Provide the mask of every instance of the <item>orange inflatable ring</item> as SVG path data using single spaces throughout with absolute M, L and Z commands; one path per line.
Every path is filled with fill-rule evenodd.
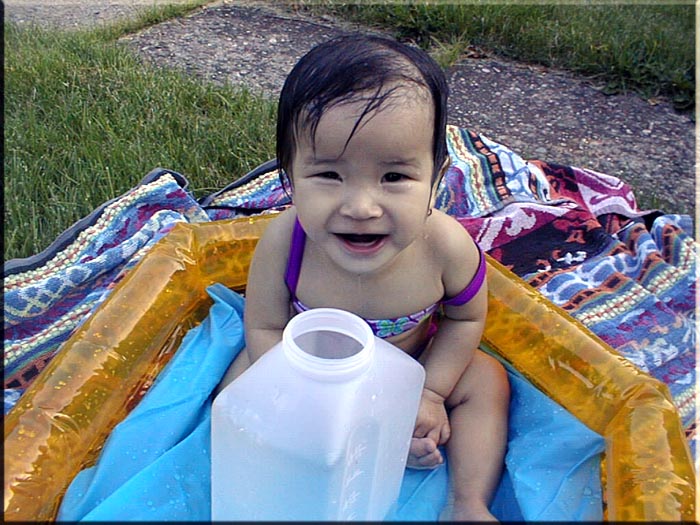
M 53 521 L 66 488 L 81 469 L 93 464 L 107 436 L 137 402 L 176 349 L 185 333 L 205 316 L 211 303 L 205 289 L 216 281 L 241 292 L 245 288 L 247 272 L 256 243 L 272 216 L 179 225 L 157 243 L 65 344 L 5 419 L 4 492 L 4 516 L 6 521 Z M 482 343 L 514 365 L 531 382 L 606 439 L 604 470 L 607 518 L 612 521 L 695 521 L 695 476 L 689 448 L 667 387 L 631 365 L 586 328 L 490 257 L 488 261 L 489 313 Z

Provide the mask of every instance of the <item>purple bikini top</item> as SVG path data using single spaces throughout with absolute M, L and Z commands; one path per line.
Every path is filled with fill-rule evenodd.
M 435 313 L 441 305 L 459 306 L 467 303 L 474 297 L 481 287 L 484 281 L 486 273 L 485 257 L 478 246 L 480 258 L 478 268 L 470 283 L 456 296 L 433 304 L 418 312 L 405 316 L 389 319 L 364 319 L 370 326 L 376 336 L 383 338 L 388 338 L 405 332 L 413 328 Z M 306 238 L 305 232 L 297 219 L 294 224 L 287 267 L 285 275 L 285 281 L 292 297 L 292 303 L 297 312 L 302 312 L 310 309 L 298 300 L 296 293 L 297 286 L 300 274 Z

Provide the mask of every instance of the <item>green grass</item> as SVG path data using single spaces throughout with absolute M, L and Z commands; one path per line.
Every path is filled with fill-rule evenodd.
M 325 0 L 299 6 L 318 12 L 329 12 L 362 24 L 388 29 L 400 39 L 410 40 L 432 51 L 443 65 L 448 65 L 462 57 L 470 45 L 504 57 L 565 69 L 594 78 L 610 92 L 632 90 L 646 97 L 662 96 L 671 100 L 678 109 L 689 109 L 694 105 L 695 35 L 695 7 L 692 1 L 646 5 L 642 2 L 620 5 L 608 2 L 573 2 L 550 5 L 534 2 L 465 2 L 457 3 L 433 2 L 429 5 L 417 2 L 381 3 L 358 2 L 352 5 Z
M 148 171 L 158 166 L 174 169 L 186 175 L 195 194 L 200 195 L 219 188 L 244 174 L 261 162 L 274 156 L 274 120 L 277 107 L 270 101 L 243 90 L 202 83 L 178 73 L 160 70 L 140 64 L 136 57 L 113 40 L 136 25 L 129 23 L 94 31 L 72 33 L 37 29 L 20 29 L 10 24 L 5 26 L 5 186 L 5 259 L 28 256 L 44 249 L 60 232 L 104 202 L 117 196 L 135 185 Z

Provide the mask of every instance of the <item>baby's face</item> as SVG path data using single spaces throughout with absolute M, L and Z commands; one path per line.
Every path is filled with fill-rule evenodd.
M 365 106 L 364 102 L 352 102 L 332 107 L 323 114 L 318 124 L 313 144 L 309 133 L 299 132 L 291 168 L 294 200 L 299 219 L 309 238 L 335 264 L 355 275 L 385 269 L 397 260 L 400 254 L 423 233 L 432 200 L 431 188 L 433 167 L 432 139 L 433 135 L 433 109 L 429 97 L 419 93 L 396 95 L 377 111 L 365 116 L 348 142 L 355 126 Z

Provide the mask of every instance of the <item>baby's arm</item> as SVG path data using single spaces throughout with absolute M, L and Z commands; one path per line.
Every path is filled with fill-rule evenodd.
M 283 331 L 290 318 L 290 311 L 289 307 L 290 295 L 284 279 L 292 229 L 295 213 L 290 210 L 283 213 L 270 224 L 258 243 L 251 263 L 246 290 L 246 299 L 244 319 L 245 329 L 246 351 L 251 364 L 281 340 Z
M 411 451 L 415 463 L 422 466 L 432 466 L 443 461 L 435 446 L 443 444 L 449 439 L 450 431 L 445 402 L 466 370 L 480 341 L 484 326 L 487 308 L 487 288 L 485 282 L 478 292 L 468 303 L 458 306 L 446 306 L 431 345 L 420 359 L 426 369 L 426 379 L 414 436 L 416 438 L 430 438 L 432 443 L 415 441 Z M 437 252 L 442 253 L 443 271 L 443 281 L 447 297 L 453 297 L 465 288 L 475 274 L 479 261 L 479 252 L 472 239 L 460 224 L 454 222 L 441 227 L 449 233 L 441 237 Z
M 284 280 L 284 275 L 290 241 L 291 230 L 288 212 L 284 212 L 269 225 L 258 243 L 252 260 L 247 282 L 244 319 L 246 348 L 231 363 L 215 392 L 215 396 L 241 374 L 254 362 L 282 339 L 282 333 L 290 316 L 289 303 L 289 293 Z
M 440 320 L 437 332 L 423 362 L 426 372 L 425 389 L 437 395 L 443 400 L 447 399 L 468 366 L 480 341 L 484 326 L 486 312 L 487 290 L 485 283 L 476 295 L 469 303 L 459 306 L 445 306 L 444 314 Z

